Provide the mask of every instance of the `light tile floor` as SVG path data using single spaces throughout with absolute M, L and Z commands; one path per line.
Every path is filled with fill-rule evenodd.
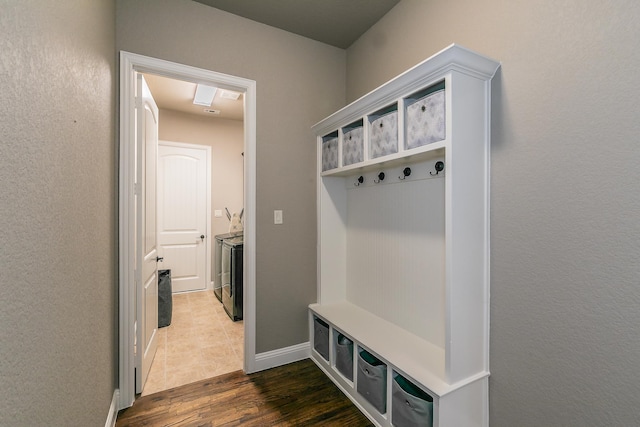
M 211 291 L 173 294 L 172 320 L 170 326 L 158 329 L 158 348 L 146 383 L 142 392 L 143 396 L 193 382 L 242 369 L 244 353 L 244 330 L 242 321 L 231 321 L 220 302 Z

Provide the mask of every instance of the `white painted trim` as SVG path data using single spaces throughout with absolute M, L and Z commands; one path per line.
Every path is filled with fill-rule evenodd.
M 133 76 L 133 58 L 121 53 L 120 58 L 120 102 L 119 125 L 120 158 L 119 185 L 119 388 L 121 392 L 119 396 L 119 410 L 132 405 L 135 399 L 135 374 L 134 351 L 135 329 L 134 331 L 135 311 L 134 263 L 135 251 L 135 220 L 133 199 L 135 178 L 134 172 L 135 146 L 129 141 L 135 141 L 135 132 L 133 112 L 135 108 L 135 84 Z
M 135 87 L 134 80 L 135 72 L 146 72 L 172 78 L 206 84 L 243 93 L 245 105 L 244 133 L 245 137 L 244 157 L 245 167 L 244 192 L 245 196 L 244 235 L 245 248 L 244 253 L 244 307 L 245 347 L 244 370 L 247 374 L 256 371 L 255 339 L 256 331 L 255 274 L 256 174 L 256 85 L 255 81 L 122 51 L 120 55 L 120 100 L 119 127 L 120 161 L 119 190 L 119 371 L 118 409 L 123 409 L 132 405 L 135 399 L 134 352 L 134 340 L 135 304 L 133 268 L 134 262 L 134 232 L 135 219 L 133 210 L 134 188 L 134 152 L 135 130 L 134 125 Z
M 212 179 L 212 167 L 213 163 L 212 154 L 212 146 L 196 144 L 164 140 L 159 140 L 157 144 L 161 145 L 180 148 L 189 148 L 199 150 L 206 150 L 206 221 L 205 234 L 206 238 L 205 249 L 206 253 L 205 258 L 205 291 L 213 290 L 212 265 L 212 248 L 211 241 L 213 237 L 211 225 L 212 221 L 212 187 L 211 183 Z
M 207 151 L 206 192 L 207 197 L 206 204 L 206 226 L 205 230 L 206 242 L 206 257 L 205 266 L 206 270 L 205 277 L 205 289 L 213 291 L 212 256 L 213 252 L 212 243 L 213 234 L 212 225 L 212 176 L 213 160 L 212 155 L 213 149 L 209 146 L 205 146 Z M 182 146 L 186 145 L 181 143 Z
M 255 371 L 260 371 L 284 365 L 305 359 L 310 358 L 310 343 L 308 342 L 303 343 L 284 348 L 258 354 L 255 357 Z
M 496 61 L 456 44 L 452 44 L 444 49 L 392 79 L 312 126 L 312 130 L 315 135 L 324 135 L 335 130 L 346 123 L 350 123 L 373 111 L 381 105 L 387 105 L 395 102 L 399 98 L 434 83 L 449 71 L 454 70 L 484 80 L 490 80 L 497 70 L 500 64 Z
M 117 419 L 118 411 L 119 390 L 115 388 L 113 395 L 108 414 L 105 424 L 105 427 L 115 427 Z

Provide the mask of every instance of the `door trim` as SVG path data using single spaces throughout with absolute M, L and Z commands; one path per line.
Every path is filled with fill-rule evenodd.
M 207 182 L 206 189 L 206 219 L 205 234 L 206 238 L 205 247 L 205 272 L 204 276 L 205 284 L 205 291 L 213 290 L 212 263 L 212 257 L 211 234 L 213 233 L 211 225 L 212 223 L 212 194 L 213 190 L 212 185 L 212 146 L 180 142 L 158 139 L 158 146 L 163 146 L 181 148 L 196 149 L 206 151 L 206 178 Z
M 243 369 L 247 373 L 256 372 L 255 336 L 256 330 L 255 267 L 256 217 L 256 82 L 251 80 L 127 52 L 120 50 L 119 155 L 119 360 L 119 410 L 132 405 L 135 399 L 134 351 L 135 291 L 134 281 L 135 247 L 134 179 L 135 145 L 135 72 L 147 72 L 177 79 L 212 85 L 222 88 L 244 93 L 245 112 L 244 125 L 244 231 L 245 248 L 244 253 L 244 342 L 245 352 Z

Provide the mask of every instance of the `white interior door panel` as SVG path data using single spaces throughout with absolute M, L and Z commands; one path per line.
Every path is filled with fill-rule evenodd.
M 136 119 L 136 209 L 141 214 L 136 216 L 138 222 L 136 226 L 136 269 L 135 273 L 136 293 L 136 345 L 135 354 L 136 376 L 136 392 L 141 394 L 157 349 L 158 307 L 158 289 L 157 266 L 158 257 L 157 234 L 157 158 L 158 136 L 158 110 L 142 74 L 137 74 Z
M 206 279 L 207 241 L 208 237 L 207 196 L 210 189 L 209 182 L 210 147 L 198 146 L 161 141 L 159 148 L 159 193 L 158 197 L 159 241 L 160 253 L 164 260 L 162 268 L 171 269 L 172 285 L 173 292 L 205 290 L 207 283 Z

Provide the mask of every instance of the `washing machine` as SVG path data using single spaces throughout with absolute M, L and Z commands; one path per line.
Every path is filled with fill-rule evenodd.
M 239 237 L 243 237 L 243 231 L 233 232 L 214 236 L 215 241 L 214 256 L 214 293 L 218 300 L 222 302 L 222 281 L 221 277 L 222 265 L 222 244 L 225 239 Z
M 235 237 L 222 240 L 222 264 L 221 268 L 222 300 L 223 305 L 226 312 L 233 321 L 242 320 L 243 316 L 243 237 Z

